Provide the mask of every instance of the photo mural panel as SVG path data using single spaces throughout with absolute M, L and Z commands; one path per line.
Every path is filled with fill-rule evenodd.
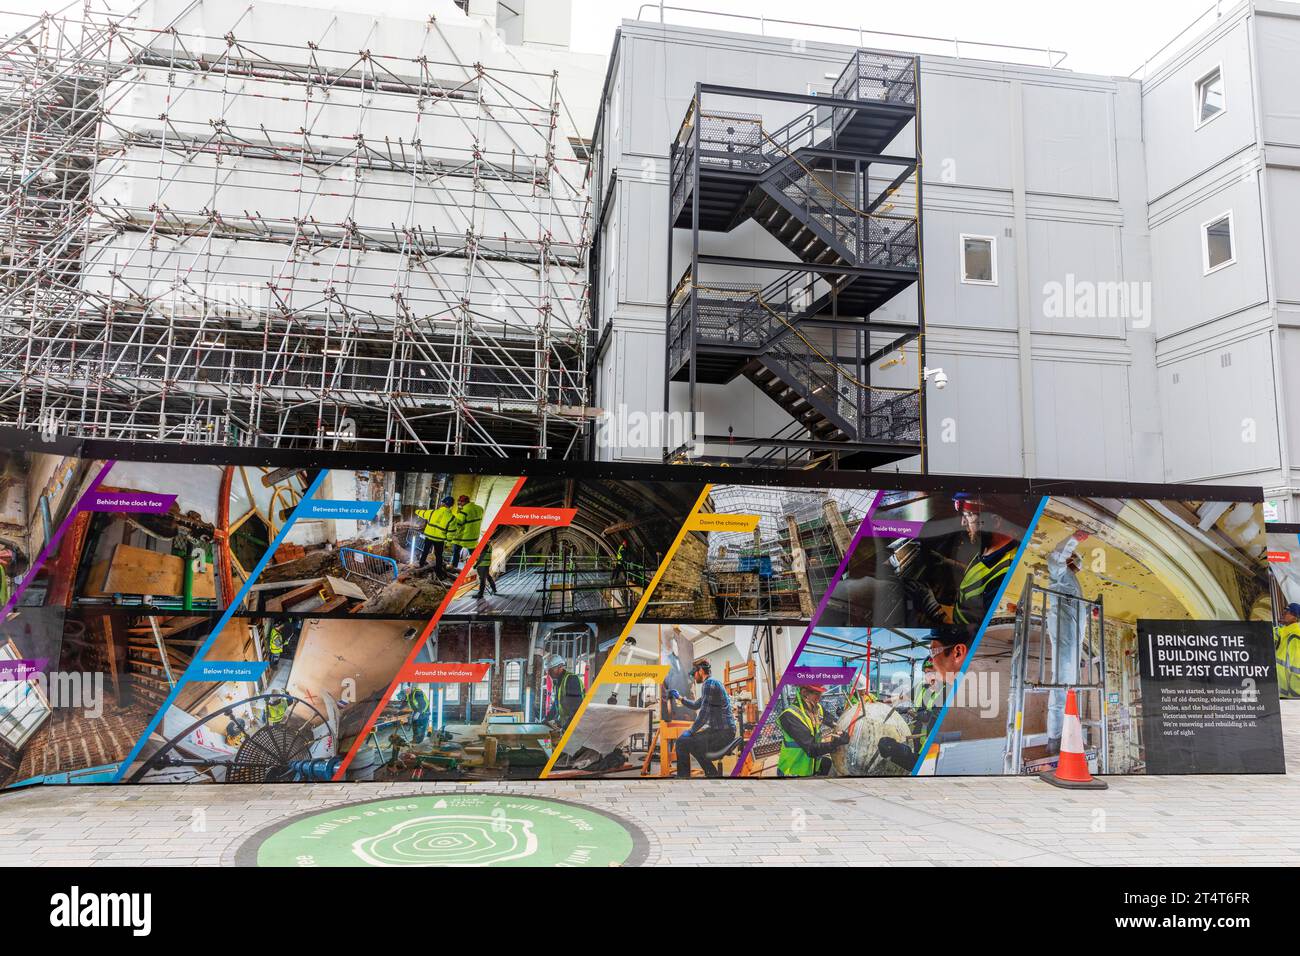
M 488 460 L 55 441 L 3 430 L 0 462 L 0 786 L 46 783 L 404 781 L 689 777 L 1033 774 L 1051 771 L 1076 736 L 1092 773 L 1281 772 L 1280 699 L 1300 695 L 1300 528 L 1264 525 L 1258 489 L 997 479 Z

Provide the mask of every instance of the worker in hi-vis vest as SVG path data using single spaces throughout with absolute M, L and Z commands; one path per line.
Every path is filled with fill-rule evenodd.
M 1010 569 L 1020 542 L 1012 534 L 1001 516 L 985 508 L 981 499 L 966 493 L 959 493 L 953 497 L 954 508 L 959 514 L 963 530 L 978 550 L 967 566 L 960 583 L 957 601 L 952 610 L 952 623 L 978 627 L 989 611 Z
M 411 711 L 409 723 L 413 743 L 421 743 L 425 738 L 428 732 L 431 713 L 429 698 L 425 691 L 417 685 L 412 685 L 406 696 L 406 702 Z
M 268 631 L 267 638 L 268 657 L 271 664 L 277 663 L 283 654 L 287 643 L 282 626 L 279 622 L 270 624 Z
M 12 588 L 10 572 L 14 559 L 14 552 L 8 548 L 0 547 L 0 610 L 8 603 L 12 593 Z
M 782 737 L 781 747 L 778 757 L 777 772 L 779 777 L 806 777 L 826 775 L 831 771 L 828 755 L 847 744 L 848 733 L 838 733 L 823 741 L 821 737 L 823 726 L 832 726 L 820 703 L 826 687 L 819 685 L 801 685 L 796 688 L 792 703 L 777 718 Z
M 550 706 L 541 720 L 562 734 L 573 719 L 582 701 L 585 691 L 581 676 L 568 670 L 566 659 L 562 655 L 551 653 L 544 659 L 543 666 L 551 681 L 551 697 Z
M 1280 611 L 1279 626 L 1275 628 L 1275 647 L 1279 692 L 1283 697 L 1300 697 L 1300 603 L 1290 603 Z
M 491 572 L 493 553 L 492 541 L 489 539 L 484 545 L 475 563 L 475 570 L 478 576 L 478 587 L 475 597 L 480 600 L 484 599 L 489 591 L 494 596 L 498 593 L 495 580 Z
M 468 495 L 459 495 L 457 511 L 451 527 L 449 536 L 452 549 L 451 556 L 451 569 L 455 570 L 459 565 L 462 549 L 468 557 L 478 545 L 485 513 L 483 507 L 472 501 Z
M 245 721 L 237 717 L 233 717 L 227 723 L 224 735 L 224 738 L 227 745 L 236 748 L 242 745 L 246 739 L 247 726 Z
M 267 700 L 265 713 L 266 725 L 273 725 L 277 724 L 284 720 L 287 715 L 290 701 L 286 696 L 276 692 Z
M 627 563 L 629 558 L 628 549 L 628 542 L 624 540 L 619 544 L 614 557 L 614 564 L 611 576 L 611 582 L 621 582 L 626 584 L 628 580 L 628 574 Z
M 941 675 L 932 658 L 925 658 L 921 666 L 921 676 L 911 686 L 910 708 L 904 704 L 900 704 L 902 715 L 907 722 L 911 733 L 923 740 L 929 733 L 943 707 L 945 691 Z
M 435 573 L 440 579 L 448 574 L 444 559 L 444 553 L 455 517 L 454 500 L 451 496 L 445 496 L 441 501 L 440 507 L 433 509 L 420 509 L 415 512 L 415 516 L 424 522 L 420 535 L 418 565 L 424 567 L 429 551 L 431 548 L 435 557 Z
M 940 686 L 939 676 L 932 659 L 926 658 L 922 663 L 922 678 L 914 684 L 912 691 L 912 705 L 915 710 L 935 711 L 942 705 L 942 692 Z

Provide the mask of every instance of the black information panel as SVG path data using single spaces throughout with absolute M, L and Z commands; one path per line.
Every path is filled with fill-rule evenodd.
M 1144 742 L 1148 773 L 1239 773 L 1284 772 L 1279 703 L 1270 629 L 1268 622 L 1201 621 L 1141 619 L 1138 623 Z

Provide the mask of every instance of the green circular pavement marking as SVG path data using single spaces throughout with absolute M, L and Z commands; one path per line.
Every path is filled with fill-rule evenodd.
M 318 866 L 596 866 L 635 865 L 645 859 L 648 842 L 638 828 L 608 813 L 565 801 L 500 794 L 431 794 L 351 804 L 293 817 L 264 829 L 239 848 L 235 857 L 240 865 L 305 867 Z

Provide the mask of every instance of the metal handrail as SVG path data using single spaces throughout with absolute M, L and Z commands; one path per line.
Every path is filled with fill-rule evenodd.
M 1199 14 L 1196 18 L 1128 74 L 1128 78 L 1132 78 L 1141 71 L 1143 81 L 1147 78 L 1149 65 L 1159 59 L 1163 53 L 1179 41 L 1188 33 L 1201 24 L 1204 19 L 1212 13 L 1215 15 L 1216 20 L 1222 18 L 1222 0 L 1216 0 L 1208 8 Z
M 699 323 L 697 298 L 688 316 L 681 316 L 697 293 L 715 293 L 724 296 L 742 296 L 741 306 L 734 314 L 741 318 L 730 326 L 739 330 L 741 344 L 758 344 L 771 339 L 771 330 L 779 324 L 800 340 L 803 351 L 779 341 L 770 343 L 765 356 L 783 367 L 789 378 L 807 389 L 811 397 L 826 392 L 832 397 L 817 399 L 846 422 L 852 420 L 855 431 L 862 431 L 865 421 L 883 409 L 918 393 L 917 389 L 872 385 L 863 382 L 848 369 L 827 355 L 791 321 L 781 314 L 781 309 L 766 301 L 758 289 L 742 286 L 728 287 L 693 284 L 688 270 L 679 283 L 675 298 L 683 302 L 683 308 L 674 313 L 669 335 L 671 341 L 688 333 L 691 326 Z M 749 318 L 760 313 L 771 317 L 767 323 L 760 324 Z M 853 404 L 851 414 L 841 409 L 841 402 Z M 758 308 L 751 311 L 742 307 L 751 303 Z
M 896 389 L 892 387 L 873 386 L 862 382 L 845 368 L 826 355 L 795 325 L 781 315 L 779 311 L 764 299 L 760 291 L 756 289 L 752 291 L 753 301 L 803 342 L 811 353 L 815 354 L 823 363 L 833 368 L 848 381 L 859 388 L 870 390 L 879 389 L 912 393 L 915 389 Z M 691 290 L 718 293 L 749 292 L 744 288 L 739 289 L 701 284 L 694 282 L 688 271 L 679 283 L 679 291 L 688 286 Z
M 954 45 L 954 56 L 962 59 L 961 46 L 1020 51 L 1025 53 L 1046 54 L 1047 68 L 1058 69 L 1069 55 L 1067 51 L 1056 50 L 1050 47 L 1037 47 L 964 39 L 957 37 L 944 37 L 865 29 L 861 26 L 853 27 L 741 14 L 647 2 L 640 6 L 636 19 L 643 20 L 646 9 L 659 10 L 658 21 L 662 24 L 666 23 L 664 12 L 669 11 L 756 22 L 760 24 L 760 35 L 766 36 L 765 27 L 769 24 L 810 28 L 822 31 L 836 31 L 855 34 L 857 38 L 856 46 L 865 47 L 864 39 L 868 36 L 916 40 Z
M 821 107 L 814 107 L 809 110 L 800 114 L 770 134 L 770 138 L 775 141 L 787 142 L 792 139 L 798 126 L 806 126 L 808 133 L 815 129 L 820 123 L 815 115 Z
M 679 146 L 684 146 L 689 138 L 682 135 L 691 124 L 691 120 L 698 107 L 698 101 L 694 96 L 690 102 L 687 110 L 679 126 L 674 142 Z
M 810 173 L 810 177 L 826 189 L 828 193 L 845 205 L 849 214 L 832 207 L 821 200 L 810 186 L 788 173 L 783 173 L 781 191 L 785 192 L 787 188 L 795 190 L 806 205 L 810 216 L 820 216 L 828 221 L 827 228 L 842 241 L 852 239 L 853 253 L 860 265 L 862 257 L 864 244 L 870 241 L 870 223 L 875 222 L 892 222 L 915 226 L 916 220 L 914 216 L 880 215 L 861 210 Z M 854 224 L 846 230 L 837 225 L 845 219 L 852 219 Z M 799 201 L 797 197 L 786 194 L 791 200 Z M 802 170 L 808 168 L 795 160 Z M 881 240 L 887 247 L 889 242 Z

